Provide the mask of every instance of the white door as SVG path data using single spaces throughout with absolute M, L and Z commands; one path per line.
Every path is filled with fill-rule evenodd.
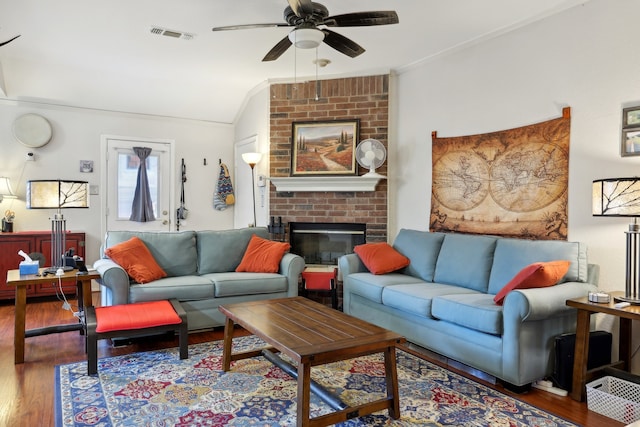
M 103 164 L 102 171 L 104 171 L 102 181 L 103 195 L 103 232 L 114 230 L 167 231 L 172 230 L 172 225 L 175 221 L 174 190 L 175 165 L 173 153 L 174 142 L 170 140 L 149 139 L 113 136 L 102 136 Z M 133 147 L 147 147 L 152 149 L 146 163 L 155 221 L 141 222 L 129 221 L 138 174 L 139 158 L 133 151 Z

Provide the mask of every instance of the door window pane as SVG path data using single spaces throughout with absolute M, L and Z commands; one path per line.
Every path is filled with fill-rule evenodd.
M 140 160 L 136 154 L 130 151 L 128 152 L 118 152 L 117 195 L 117 203 L 118 219 L 123 220 L 129 220 L 131 214 Z M 152 154 L 146 159 L 146 167 L 153 209 L 155 217 L 158 218 L 159 172 L 159 156 Z

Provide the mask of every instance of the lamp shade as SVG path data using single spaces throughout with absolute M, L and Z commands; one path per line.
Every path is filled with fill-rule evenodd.
M 261 153 L 253 152 L 242 153 L 242 158 L 244 162 L 252 166 L 253 166 L 258 163 L 261 159 L 262 155 Z
M 290 41 L 294 44 L 296 48 L 306 49 L 310 49 L 318 47 L 323 40 L 325 36 L 324 32 L 315 28 L 300 28 L 290 32 L 288 37 Z
M 636 217 L 640 216 L 640 178 L 616 178 L 602 179 L 593 181 L 592 194 L 592 212 L 593 216 L 611 216 Z
M 26 193 L 26 207 L 29 209 L 55 209 L 78 208 L 89 208 L 88 187 L 88 182 L 84 181 L 50 180 L 32 180 L 27 182 Z
M 0 177 L 0 200 L 1 202 L 3 198 L 12 199 L 16 199 L 17 197 L 13 192 L 9 179 L 10 178 L 4 177 Z

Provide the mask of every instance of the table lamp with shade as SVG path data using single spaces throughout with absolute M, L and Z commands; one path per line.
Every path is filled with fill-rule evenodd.
M 26 193 L 26 209 L 57 209 L 51 220 L 51 267 L 44 271 L 55 273 L 60 267 L 65 271 L 70 271 L 74 267 L 66 265 L 64 253 L 66 249 L 66 221 L 62 213 L 62 209 L 77 208 L 89 208 L 88 182 L 84 181 L 62 180 L 32 180 L 27 182 Z
M 0 177 L 0 203 L 5 199 L 17 199 L 17 196 L 14 194 L 8 177 Z M 4 215 L 2 219 L 2 232 L 13 232 L 13 220 L 15 216 L 14 212 L 9 208 L 4 211 Z
M 626 236 L 626 266 L 625 293 L 624 297 L 616 297 L 616 301 L 623 301 L 635 305 L 640 305 L 640 224 L 636 221 L 640 214 L 640 178 L 633 177 L 629 178 L 613 178 L 594 180 L 592 190 L 592 210 L 593 216 L 633 217 L 633 222 L 629 226 Z

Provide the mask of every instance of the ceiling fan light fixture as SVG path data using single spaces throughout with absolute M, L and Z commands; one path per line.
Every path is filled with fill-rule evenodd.
M 317 48 L 324 39 L 325 35 L 322 31 L 315 28 L 299 28 L 294 30 L 289 33 L 289 39 L 297 48 L 306 49 L 310 49 Z

